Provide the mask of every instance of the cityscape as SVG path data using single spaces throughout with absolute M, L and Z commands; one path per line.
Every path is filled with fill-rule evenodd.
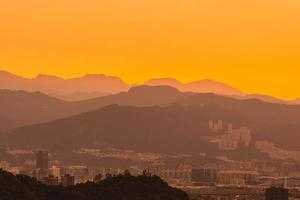
M 0 0 L 0 200 L 300 200 L 300 36 L 300 1 L 294 0 L 25 0 Z
M 236 161 L 223 156 L 216 157 L 215 161 L 204 161 L 206 156 L 204 153 L 197 156 L 189 155 L 179 155 L 175 156 L 163 154 L 147 153 L 137 153 L 131 150 L 121 150 L 112 148 L 104 150 L 96 149 L 82 149 L 77 153 L 82 154 L 88 154 L 96 157 L 105 158 L 114 158 L 124 160 L 141 161 L 145 162 L 140 165 L 133 165 L 126 168 L 122 168 L 114 167 L 106 168 L 100 165 L 96 166 L 76 165 L 65 165 L 52 157 L 51 153 L 46 150 L 36 150 L 29 152 L 18 150 L 10 150 L 10 154 L 30 153 L 32 160 L 25 160 L 23 165 L 14 166 L 7 161 L 0 161 L 0 168 L 14 174 L 23 174 L 35 178 L 42 183 L 51 186 L 60 185 L 67 187 L 82 183 L 99 181 L 108 176 L 112 176 L 122 174 L 127 170 L 133 175 L 141 175 L 145 170 L 149 173 L 160 177 L 170 185 L 174 187 L 179 188 L 188 193 L 191 199 L 199 200 L 212 199 L 279 199 L 296 199 L 300 198 L 300 193 L 297 189 L 300 185 L 300 164 L 297 158 L 293 156 L 293 152 L 289 152 L 275 147 L 273 143 L 268 141 L 253 141 L 251 131 L 248 127 L 235 128 L 234 124 L 230 123 L 226 124 L 223 120 L 209 120 L 207 129 L 210 131 L 211 136 L 201 137 L 198 139 L 215 144 L 217 148 L 222 150 L 235 151 L 241 146 L 249 147 L 252 144 L 257 150 L 267 154 L 277 160 L 270 160 L 256 159 L 245 161 Z M 267 197 L 271 195 L 283 197 Z

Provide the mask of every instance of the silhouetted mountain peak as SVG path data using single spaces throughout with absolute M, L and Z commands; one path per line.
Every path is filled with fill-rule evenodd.
M 217 81 L 210 79 L 204 79 L 202 80 L 198 80 L 190 82 L 189 84 L 211 84 L 220 86 L 224 86 L 224 85 L 228 86 L 228 85 L 222 82 Z
M 242 96 L 244 95 L 240 90 L 226 84 L 222 82 L 217 81 L 208 79 L 203 79 L 205 80 L 200 80 L 191 82 L 186 84 L 186 90 L 193 91 L 193 92 L 212 93 L 220 94 L 224 95 L 228 95 L 232 96 L 233 95 Z
M 97 93 L 101 94 L 108 93 L 110 94 L 128 91 L 129 85 L 119 78 L 112 76 L 107 76 L 103 74 L 88 74 L 82 77 L 68 79 L 64 79 L 59 77 L 44 74 L 40 74 L 34 78 L 24 78 L 10 73 L 5 71 L 0 71 L 0 89 L 23 90 L 30 92 L 33 91 L 40 91 L 49 95 L 50 94 L 57 97 L 62 97 L 66 96 L 68 97 L 72 94 L 77 93 L 81 93 L 81 99 L 87 99 L 87 97 L 91 96 L 90 93 Z
M 293 104 L 300 104 L 300 98 L 297 98 L 291 101 L 289 101 Z
M 36 80 L 41 81 L 45 80 L 47 81 L 56 80 L 54 81 L 60 80 L 58 81 L 63 80 L 65 79 L 63 79 L 55 76 L 44 74 L 39 74 L 33 79 Z
M 139 86 L 131 87 L 128 92 L 131 94 L 136 93 L 134 94 L 141 93 L 139 94 L 149 93 L 149 92 L 153 94 L 154 93 L 158 93 L 156 94 L 163 93 L 177 93 L 175 94 L 182 93 L 179 90 L 173 87 L 167 86 L 161 85 L 163 86 L 155 86 L 141 85 L 143 86 Z
M 87 74 L 81 77 L 82 78 L 92 79 L 95 78 L 106 78 L 110 77 L 103 74 Z
M 15 74 L 5 71 L 0 71 L 0 78 L 3 79 L 4 77 L 4 79 L 8 78 L 13 79 L 23 79 L 23 77 L 15 75 Z
M 0 90 L 0 118 L 8 120 L 5 122 L 0 123 L 0 130 L 6 130 L 24 125 L 38 123 L 57 119 L 62 117 L 71 116 L 71 115 L 89 111 L 113 104 L 139 106 L 150 106 L 157 105 L 161 106 L 168 105 L 186 96 L 186 94 L 180 92 L 176 89 L 168 86 L 158 86 L 154 87 L 148 86 L 140 86 L 132 88 L 129 92 L 124 92 L 120 93 L 77 102 L 68 102 L 57 99 L 53 97 L 50 97 L 40 92 L 30 92 L 6 90 Z M 90 87 L 88 83 L 86 87 Z
M 187 83 L 183 83 L 175 79 L 171 78 L 163 78 L 161 79 L 152 79 L 145 83 L 147 85 L 153 86 L 164 85 L 171 86 L 176 88 L 181 91 L 192 92 L 209 93 L 213 93 L 234 96 L 232 95 L 241 96 L 245 95 L 239 90 L 224 83 L 208 79 L 200 80 L 195 81 Z
M 6 71 L 0 70 L 0 75 L 14 76 L 17 76 L 11 73 Z
M 25 78 L 6 71 L 0 71 L 0 89 L 23 90 L 30 92 L 35 91 L 40 91 L 44 93 L 64 100 L 73 101 L 84 100 L 105 95 L 106 94 L 115 94 L 121 92 L 127 92 L 131 85 L 134 89 L 137 86 L 128 84 L 118 77 L 114 76 L 108 76 L 104 74 L 87 74 L 81 77 L 66 79 L 45 74 L 40 74 L 34 78 Z M 173 87 L 182 92 L 209 93 L 213 93 L 227 96 L 231 96 L 240 99 L 256 98 L 267 102 L 285 104 L 300 104 L 300 99 L 288 100 L 283 100 L 270 96 L 257 94 L 251 95 L 244 94 L 242 91 L 225 83 L 209 79 L 199 80 L 187 83 L 183 83 L 173 78 L 165 77 L 167 78 L 159 78 L 151 79 L 145 83 L 145 85 L 152 86 L 168 86 Z M 73 95 L 75 94 L 81 94 L 79 95 Z
M 81 79 L 86 80 L 96 81 L 98 80 L 103 81 L 107 80 L 105 81 L 114 81 L 124 84 L 126 84 L 123 80 L 118 77 L 114 76 L 108 76 L 104 74 L 87 74 L 83 76 L 82 77 L 70 79 L 72 80 Z
M 173 78 L 154 78 L 156 79 L 151 79 L 144 84 L 146 85 L 155 86 L 162 85 L 166 85 L 170 86 L 175 87 L 179 89 L 181 89 L 177 87 L 181 87 L 181 85 L 184 84 L 179 81 Z

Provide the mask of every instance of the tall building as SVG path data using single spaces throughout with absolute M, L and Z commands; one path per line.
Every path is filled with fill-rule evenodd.
M 39 150 L 38 152 L 37 150 L 36 157 L 36 168 L 39 169 L 48 169 L 49 167 L 49 156 L 48 152 L 43 150 Z
M 265 193 L 266 200 L 288 200 L 289 198 L 288 196 L 289 190 L 284 188 L 273 187 L 268 189 L 267 189 Z

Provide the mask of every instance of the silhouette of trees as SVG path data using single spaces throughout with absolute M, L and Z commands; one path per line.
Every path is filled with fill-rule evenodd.
M 137 176 L 132 176 L 129 171 L 125 171 L 124 174 L 107 176 L 106 178 L 97 181 L 97 183 L 89 182 L 68 187 L 58 186 L 48 186 L 39 182 L 34 178 L 22 175 L 15 176 L 7 172 L 0 170 L 0 200 L 14 200 L 18 199 L 27 200 L 102 200 L 188 200 L 188 195 L 183 191 L 171 187 L 158 176 L 154 176 L 148 173 L 144 172 L 143 175 Z
M 103 178 L 102 174 L 99 174 L 95 176 L 94 179 L 94 183 L 100 183 Z

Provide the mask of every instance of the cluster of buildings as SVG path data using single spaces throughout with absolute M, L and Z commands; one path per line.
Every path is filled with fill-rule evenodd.
M 149 163 L 149 173 L 159 176 L 170 184 L 178 186 L 223 186 L 238 187 L 263 185 L 265 187 L 269 187 L 273 185 L 280 186 L 300 187 L 300 163 L 295 162 L 273 161 L 254 160 L 248 161 L 237 161 L 231 160 L 221 157 L 209 164 L 196 161 L 191 158 L 185 158 L 182 160 L 190 160 L 190 162 L 180 164 L 175 166 L 171 166 L 162 162 L 158 164 L 153 163 Z M 54 165 L 50 165 L 49 156 L 49 152 L 40 150 L 36 152 L 35 165 L 33 168 L 21 169 L 15 172 L 35 177 L 39 180 L 49 185 L 56 185 L 61 184 L 66 186 L 93 180 L 99 173 L 103 178 L 107 174 L 118 174 L 123 173 L 124 169 L 115 168 L 91 167 L 74 165 L 70 166 Z M 136 166 L 136 168 L 128 169 L 134 174 L 140 174 L 146 166 Z M 11 171 L 12 169 L 7 162 L 2 161 L 0 164 L 0 168 Z
M 107 173 L 112 175 L 121 173 L 125 170 L 117 169 L 108 169 L 95 167 L 79 166 L 71 165 L 73 166 L 50 165 L 50 155 L 47 151 L 41 150 L 35 151 L 35 160 L 34 165 L 30 166 L 22 167 L 10 167 L 9 163 L 5 161 L 0 161 L 0 169 L 10 172 L 14 174 L 24 174 L 29 176 L 34 177 L 41 182 L 50 185 L 57 185 L 70 186 L 74 185 L 78 183 L 83 183 L 89 181 L 93 181 L 96 176 L 100 174 L 103 179 Z
M 148 170 L 150 173 L 151 174 L 156 175 L 160 177 L 170 184 L 178 185 L 183 184 L 189 184 L 191 179 L 191 170 L 188 168 L 169 168 L 159 164 L 157 165 L 153 165 L 148 168 Z
M 112 148 L 92 149 L 85 148 L 81 148 L 75 153 L 81 154 L 90 155 L 95 157 L 104 159 L 107 158 L 111 158 L 123 160 L 127 160 L 139 162 L 155 162 L 155 161 L 167 158 L 180 158 L 184 155 L 173 155 L 144 152 L 145 153 L 136 152 L 132 150 L 128 150 Z
M 151 174 L 159 176 L 171 185 L 185 190 L 192 195 L 194 200 L 219 199 L 226 200 L 237 199 L 241 199 L 245 200 L 249 199 L 264 200 L 267 195 L 270 200 L 274 199 L 276 195 L 285 200 L 287 190 L 282 188 L 288 188 L 290 189 L 300 187 L 300 163 L 294 162 L 270 161 L 255 160 L 247 161 L 235 161 L 221 157 L 216 160 L 209 163 L 200 159 L 192 158 L 188 157 L 176 162 L 178 164 L 164 162 L 150 163 L 148 169 Z M 20 167 L 15 173 L 19 173 L 35 177 L 40 181 L 48 185 L 59 185 L 68 186 L 89 181 L 98 181 L 98 178 L 103 179 L 107 173 L 112 175 L 122 173 L 125 171 L 117 168 L 111 169 L 107 169 L 100 167 L 74 166 L 63 166 L 53 162 L 50 155 L 47 151 L 40 150 L 35 152 L 35 162 L 32 168 L 24 168 Z M 14 169 L 8 162 L 2 161 L 0 164 L 0 168 L 9 171 Z M 133 169 L 138 174 L 142 172 L 145 166 L 137 166 Z M 269 190 L 265 190 L 273 186 L 277 186 Z
M 254 141 L 252 135 L 251 130 L 246 127 L 234 128 L 232 123 L 226 124 L 221 120 L 208 120 L 208 127 L 211 132 L 212 130 L 213 135 L 203 136 L 200 139 L 208 142 L 217 144 L 218 148 L 224 150 L 236 150 L 239 146 L 249 147 L 252 143 L 254 147 L 259 151 L 268 154 L 271 158 L 275 159 L 286 160 L 291 160 L 300 161 L 300 151 L 295 151 L 287 150 L 282 148 L 276 147 L 274 143 L 270 141 L 264 140 L 260 140 Z
M 276 159 L 287 160 L 291 160 L 300 161 L 300 151 L 295 151 L 287 150 L 282 148 L 276 147 L 274 143 L 266 140 L 262 140 L 260 141 L 256 141 L 255 144 L 255 148 L 260 151 L 264 153 L 267 153 L 271 158 Z
M 221 120 L 217 120 L 217 122 L 214 122 L 214 120 L 209 120 L 209 129 L 215 132 L 223 131 L 223 121 Z
M 160 169 L 157 167 L 155 168 L 150 168 L 150 174 L 154 174 L 159 176 L 169 183 L 172 184 L 181 185 L 189 186 L 187 185 L 202 186 L 213 186 L 217 185 L 222 186 L 220 185 L 229 186 L 237 186 L 254 185 L 259 182 L 259 176 L 258 172 L 254 171 L 236 170 L 221 170 L 217 168 L 211 167 L 205 167 L 186 169 Z
M 5 161 L 0 161 L 0 169 L 10 172 L 14 174 L 23 174 L 29 176 L 34 177 L 41 182 L 50 185 L 58 185 L 69 186 L 74 185 L 78 183 L 84 183 L 88 181 L 95 181 L 95 177 L 99 178 L 100 177 L 104 178 L 108 175 L 115 175 L 123 173 L 125 169 L 117 168 L 106 168 L 102 166 L 97 166 L 73 165 L 63 165 L 56 161 L 51 160 L 51 155 L 48 151 L 42 150 L 38 150 L 31 154 L 36 156 L 34 160 L 26 160 L 23 165 L 16 166 L 12 167 L 9 162 Z M 143 161 L 143 158 L 138 159 L 141 155 L 131 151 L 126 151 L 122 154 L 119 150 L 115 150 L 113 154 L 125 159 L 129 157 L 129 161 L 132 158 L 137 159 L 139 161 Z M 81 149 L 81 153 L 87 154 L 91 155 L 91 153 L 99 154 L 106 157 L 106 156 L 112 154 L 105 152 L 104 153 L 99 150 Z M 130 166 L 128 170 L 134 175 L 141 174 L 145 168 L 134 166 Z M 148 162 L 157 160 L 165 156 L 161 156 L 154 154 L 145 154 L 146 156 L 144 159 Z M 172 171 L 166 172 L 164 173 L 172 173 Z
M 244 146 L 249 147 L 250 143 L 251 143 L 252 137 L 251 130 L 245 127 L 243 127 L 235 129 L 233 128 L 233 124 L 227 124 L 227 128 L 224 127 L 224 122 L 221 120 L 217 120 L 216 122 L 213 120 L 209 120 L 208 124 L 209 130 L 213 131 L 215 133 L 220 133 L 215 136 L 209 137 L 209 141 L 215 143 L 217 143 L 219 148 L 223 150 L 234 150 L 238 148 L 240 146 Z
M 269 188 L 264 189 L 256 188 L 200 188 L 196 189 L 192 188 L 188 188 L 185 190 L 189 193 L 192 200 L 293 200 L 298 198 L 294 198 L 294 192 L 282 187 L 271 187 Z
M 293 178 L 287 179 L 288 178 L 279 177 L 271 179 L 264 179 L 267 177 L 259 170 L 251 170 L 260 165 L 260 163 L 251 163 L 235 162 L 233 163 L 226 163 L 215 165 L 205 166 L 191 166 L 185 165 L 185 167 L 180 166 L 176 168 L 169 169 L 161 164 L 151 166 L 149 170 L 151 174 L 158 175 L 170 184 L 184 190 L 189 193 L 192 200 L 270 200 L 281 200 L 298 199 L 300 191 L 292 189 L 300 186 L 300 181 L 297 185 L 293 185 Z M 277 167 L 287 171 L 291 169 L 289 165 L 283 164 Z
M 300 187 L 300 163 L 294 162 L 270 161 L 255 160 L 245 161 L 219 160 L 221 161 L 216 161 L 209 164 L 199 163 L 190 163 L 189 165 L 185 164 L 183 168 L 181 165 L 175 166 L 168 166 L 164 164 L 154 164 L 149 167 L 149 173 L 159 176 L 171 185 L 182 186 L 204 186 L 227 187 L 259 187 L 284 186 L 290 188 L 295 188 Z
M 40 150 L 36 152 L 36 165 L 35 169 L 31 170 L 27 170 L 27 175 L 29 175 L 35 177 L 40 181 L 48 185 L 56 185 L 71 186 L 75 184 L 75 177 L 69 174 L 60 167 L 56 166 L 49 167 L 49 155 L 48 151 Z

